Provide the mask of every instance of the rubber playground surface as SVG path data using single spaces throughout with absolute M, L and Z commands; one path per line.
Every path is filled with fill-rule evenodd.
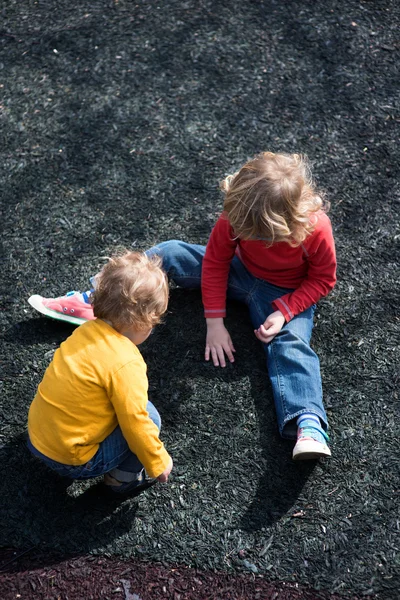
M 0 311 L 1 344 L 0 445 L 1 460 L 0 597 L 29 599 L 230 600 L 398 599 L 400 593 L 398 396 L 400 363 L 398 125 L 399 6 L 395 1 L 373 1 L 175 0 L 169 2 L 112 0 L 89 3 L 61 0 L 56 3 L 11 0 L 1 6 L 0 77 L 2 236 Z M 217 182 L 262 149 L 308 154 L 316 180 L 329 197 L 338 258 L 338 284 L 331 295 L 319 303 L 312 343 L 321 361 L 325 403 L 330 423 L 332 460 L 299 464 L 291 460 L 292 443 L 279 438 L 263 355 L 244 306 L 229 304 L 227 324 L 237 350 L 235 364 L 219 370 L 204 361 L 205 326 L 199 292 L 172 288 L 167 318 L 142 347 L 149 373 L 150 395 L 163 420 L 162 437 L 176 464 L 169 484 L 153 486 L 139 498 L 111 505 L 96 496 L 97 482 L 67 484 L 38 464 L 28 453 L 24 439 L 29 404 L 56 348 L 74 328 L 42 317 L 26 303 L 30 295 L 56 296 L 73 289 L 88 289 L 89 281 L 113 250 L 123 247 L 144 249 L 171 238 L 205 244 L 222 204 Z

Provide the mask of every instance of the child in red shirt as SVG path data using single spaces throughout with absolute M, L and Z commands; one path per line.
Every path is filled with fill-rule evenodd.
M 226 299 L 234 299 L 247 303 L 256 336 L 263 345 L 276 408 L 279 431 L 283 437 L 298 438 L 292 454 L 295 460 L 312 459 L 331 455 L 327 442 L 327 419 L 323 404 L 319 360 L 310 344 L 316 302 L 332 290 L 336 281 L 336 257 L 331 225 L 326 213 L 328 205 L 315 190 L 305 158 L 295 155 L 264 152 L 249 161 L 235 174 L 227 177 L 220 185 L 225 193 L 223 212 L 212 231 L 206 247 L 173 240 L 159 244 L 146 253 L 161 255 L 164 270 L 178 286 L 190 288 L 201 287 L 207 327 L 205 358 L 216 366 L 226 367 L 226 358 L 233 363 L 235 349 L 229 333 L 225 327 Z M 71 293 L 61 298 L 47 299 L 35 296 L 30 299 L 31 304 L 42 313 L 65 320 L 93 318 L 87 300 L 88 294 Z

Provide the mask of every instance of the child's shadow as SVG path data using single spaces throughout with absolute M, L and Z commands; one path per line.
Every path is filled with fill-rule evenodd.
M 155 331 L 155 338 L 143 349 L 149 368 L 150 388 L 165 425 L 172 433 L 175 428 L 177 437 L 193 416 L 187 414 L 185 399 L 195 396 L 205 410 L 215 401 L 208 397 L 197 382 L 203 380 L 222 382 L 222 389 L 232 389 L 240 401 L 240 393 L 234 389 L 248 379 L 250 383 L 250 394 L 254 407 L 258 429 L 257 443 L 260 447 L 260 467 L 255 474 L 240 454 L 232 455 L 233 478 L 230 486 L 235 487 L 235 476 L 241 468 L 250 485 L 256 492 L 241 519 L 239 527 L 250 531 L 269 526 L 286 514 L 295 506 L 303 488 L 316 465 L 315 460 L 296 464 L 291 457 L 294 441 L 283 440 L 278 433 L 272 390 L 269 382 L 264 353 L 260 343 L 253 334 L 247 307 L 238 303 L 230 303 L 226 324 L 237 350 L 235 363 L 223 369 L 206 362 L 203 357 L 206 331 L 199 292 L 177 289 L 172 291 L 166 324 Z M 226 423 L 226 443 L 230 443 L 229 437 L 237 426 L 238 414 L 233 412 L 230 422 L 229 397 L 223 410 Z M 198 447 L 198 452 L 193 454 L 193 461 L 203 461 L 202 449 Z M 200 418 L 197 423 L 199 430 L 204 426 Z M 244 422 L 247 415 L 242 415 Z M 251 406 L 244 409 L 250 411 Z
M 46 467 L 37 459 L 31 455 L 26 445 L 26 433 L 17 436 L 0 450 L 1 476 L 3 487 L 0 502 L 0 508 L 2 515 L 7 517 L 2 524 L 0 537 L 2 547 L 9 546 L 11 540 L 14 547 L 22 548 L 33 547 L 54 553 L 58 550 L 65 554 L 74 555 L 82 553 L 88 553 L 92 550 L 108 546 L 131 529 L 138 505 L 136 499 L 122 501 L 106 500 L 99 492 L 99 486 L 91 481 L 87 484 L 60 477 Z

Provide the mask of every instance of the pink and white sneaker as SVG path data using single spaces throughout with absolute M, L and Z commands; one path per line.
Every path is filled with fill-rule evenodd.
M 89 292 L 82 293 L 72 291 L 61 297 L 55 298 L 45 298 L 39 295 L 32 295 L 28 300 L 29 304 L 36 310 L 46 316 L 58 320 L 70 323 L 74 325 L 80 325 L 90 320 L 94 320 L 93 308 L 89 300 Z

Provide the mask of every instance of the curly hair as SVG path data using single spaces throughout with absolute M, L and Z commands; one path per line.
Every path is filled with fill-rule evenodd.
M 329 204 L 320 193 L 316 191 L 311 175 L 307 157 L 296 154 L 276 154 L 264 151 L 248 162 L 237 172 L 225 178 L 219 186 L 225 192 L 224 209 L 236 236 L 243 240 L 258 239 L 265 240 L 268 245 L 278 242 L 287 242 L 293 246 L 299 246 L 314 229 L 317 219 L 312 217 L 319 211 L 328 212 Z
M 95 317 L 110 321 L 117 330 L 121 331 L 132 326 L 139 331 L 150 329 L 159 323 L 167 308 L 168 302 L 168 283 L 166 275 L 161 267 L 161 258 L 157 256 L 149 257 L 143 252 L 123 251 L 125 252 L 112 256 L 95 278 L 95 289 L 91 296 L 91 300 Z

